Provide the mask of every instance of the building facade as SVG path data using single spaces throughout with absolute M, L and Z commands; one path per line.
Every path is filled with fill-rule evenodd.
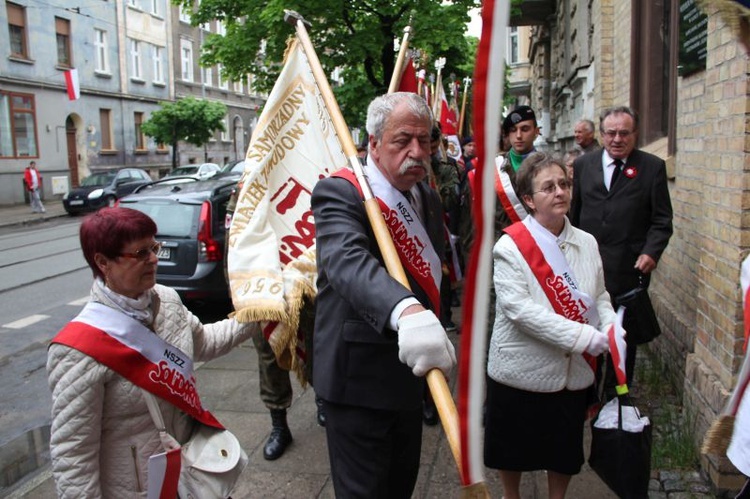
M 167 0 L 98 0 L 77 8 L 62 0 L 52 0 L 41 6 L 27 0 L 4 1 L 0 13 L 0 50 L 4 51 L 0 60 L 0 205 L 24 202 L 26 195 L 22 183 L 22 172 L 33 159 L 42 173 L 44 199 L 56 199 L 95 170 L 128 167 L 145 168 L 155 180 L 171 169 L 172 151 L 169 145 L 157 144 L 142 132 L 141 125 L 162 104 L 188 95 L 225 102 L 229 110 L 225 120 L 226 132 L 218 132 L 210 144 L 199 151 L 189 145 L 178 146 L 178 164 L 211 161 L 222 165 L 230 160 L 242 158 L 263 98 L 252 94 L 247 82 L 229 86 L 221 82 L 218 69 L 202 70 L 199 65 L 200 47 L 204 30 L 190 27 L 189 21 Z M 75 69 L 81 95 L 72 101 L 67 93 L 66 74 Z M 192 50 L 184 51 L 186 39 L 192 43 Z M 214 85 L 202 80 L 208 72 Z
M 697 445 L 726 402 L 736 380 L 743 356 L 742 300 L 739 282 L 740 263 L 750 248 L 750 217 L 744 208 L 750 206 L 747 185 L 750 166 L 747 153 L 750 148 L 748 110 L 750 60 L 731 19 L 710 7 L 703 11 L 693 0 L 635 0 L 629 3 L 612 0 L 554 0 L 523 2 L 524 13 L 512 22 L 532 25 L 530 60 L 532 74 L 529 100 L 538 114 L 550 113 L 550 134 L 546 136 L 549 148 L 561 154 L 573 144 L 573 127 L 583 117 L 598 123 L 598 114 L 609 106 L 628 105 L 640 112 L 639 148 L 663 158 L 667 163 L 670 194 L 674 211 L 674 234 L 655 272 L 650 292 L 664 333 L 648 347 L 662 359 L 665 373 L 682 391 L 683 404 L 690 420 L 696 422 L 691 429 Z M 725 457 L 701 456 L 701 465 L 719 490 L 737 490 L 743 481 Z

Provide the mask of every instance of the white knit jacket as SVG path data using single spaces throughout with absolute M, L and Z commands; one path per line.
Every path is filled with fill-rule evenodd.
M 47 366 L 49 384 L 53 396 L 51 439 L 52 467 L 58 498 L 121 498 L 146 497 L 148 457 L 163 451 L 157 431 L 144 399 L 142 390 L 94 359 L 76 350 L 60 344 L 53 344 L 49 348 Z M 160 302 L 153 327 L 158 335 L 190 356 L 195 361 L 206 361 L 224 354 L 259 330 L 257 323 L 240 324 L 232 318 L 204 326 L 182 303 L 174 290 L 156 284 L 155 288 Z M 157 398 L 168 431 L 182 444 L 188 439 L 193 429 L 192 419 L 169 403 Z
M 536 392 L 555 392 L 563 389 L 580 390 L 590 386 L 594 380 L 593 372 L 582 356 L 596 330 L 594 327 L 569 320 L 556 313 L 523 256 L 510 236 L 504 235 L 496 243 L 494 249 L 494 284 L 496 292 L 496 315 L 488 355 L 488 375 L 497 382 L 520 389 Z M 573 227 L 566 218 L 563 231 L 558 239 L 564 241 L 560 246 L 582 290 L 594 299 L 601 321 L 598 329 L 605 333 L 616 317 L 604 284 L 602 264 L 594 236 Z

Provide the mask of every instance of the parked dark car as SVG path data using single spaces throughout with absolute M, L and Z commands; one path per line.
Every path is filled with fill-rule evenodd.
M 214 178 L 205 180 L 183 181 L 179 183 L 169 179 L 164 179 L 139 188 L 133 193 L 120 200 L 120 206 L 139 210 L 147 214 L 156 222 L 158 230 L 156 240 L 162 243 L 157 270 L 157 282 L 175 289 L 185 302 L 227 302 L 230 298 L 227 280 L 224 271 L 226 206 L 237 180 Z
M 153 181 L 146 171 L 135 168 L 126 168 L 118 170 L 111 170 L 94 172 L 83 180 L 79 186 L 63 196 L 63 204 L 66 212 L 73 215 L 84 212 L 95 211 L 105 206 L 114 206 L 118 199 L 132 192 L 138 187 Z

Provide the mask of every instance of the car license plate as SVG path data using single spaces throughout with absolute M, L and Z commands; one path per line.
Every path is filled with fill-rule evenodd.
M 72 200 L 68 203 L 72 206 L 76 206 L 83 205 L 85 201 L 81 200 Z
M 159 251 L 156 257 L 160 260 L 169 260 L 171 256 L 171 249 L 169 248 L 162 247 Z

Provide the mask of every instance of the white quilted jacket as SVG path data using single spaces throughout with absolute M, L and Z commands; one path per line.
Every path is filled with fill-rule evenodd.
M 537 392 L 554 392 L 564 389 L 579 390 L 590 386 L 594 380 L 593 372 L 581 355 L 585 350 L 596 328 L 569 320 L 555 312 L 530 268 L 512 239 L 505 234 L 494 246 L 494 282 L 496 293 L 496 315 L 488 355 L 488 375 L 495 381 L 515 388 Z M 558 240 L 565 240 L 560 246 L 577 279 L 581 289 L 595 300 L 601 321 L 599 330 L 605 333 L 616 317 L 604 284 L 602 264 L 596 241 L 593 236 L 574 227 L 566 220 L 565 227 Z
M 77 350 L 58 344 L 52 344 L 48 352 L 47 371 L 53 398 L 51 440 L 52 465 L 58 498 L 122 498 L 147 497 L 147 464 L 149 456 L 163 451 L 159 437 L 140 389 L 113 371 Z M 158 335 L 192 357 L 194 361 L 206 361 L 227 353 L 258 330 L 257 324 L 240 324 L 231 318 L 205 326 L 185 308 L 174 290 L 156 284 L 155 288 L 160 302 L 155 316 L 154 329 Z M 184 443 L 190 436 L 193 426 L 191 417 L 158 398 L 167 429 L 179 442 Z

